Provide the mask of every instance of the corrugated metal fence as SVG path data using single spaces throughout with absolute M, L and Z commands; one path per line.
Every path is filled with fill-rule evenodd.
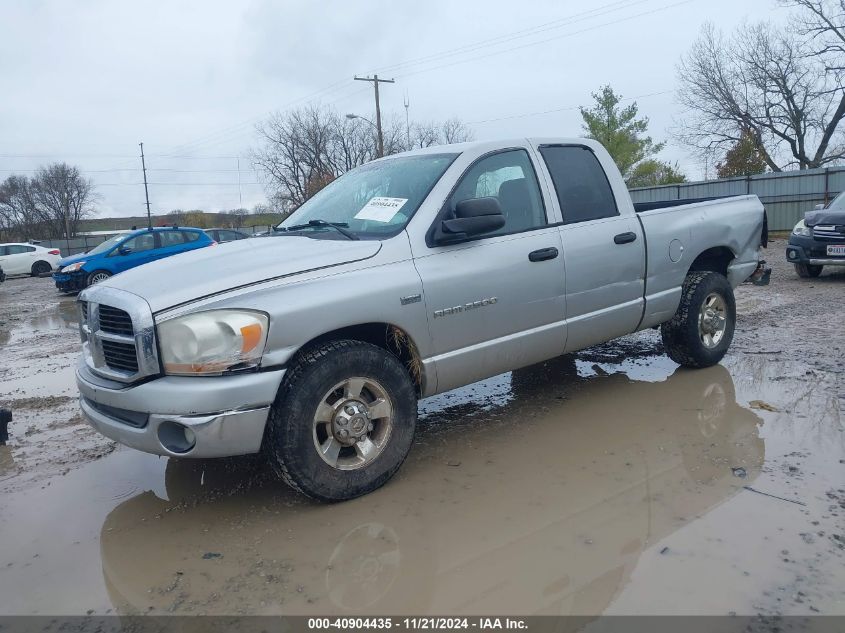
M 650 202 L 736 195 L 756 194 L 767 209 L 770 230 L 791 230 L 800 219 L 817 204 L 828 202 L 845 188 L 845 167 L 829 168 L 764 174 L 747 177 L 687 183 L 632 189 L 631 195 L 634 202 Z

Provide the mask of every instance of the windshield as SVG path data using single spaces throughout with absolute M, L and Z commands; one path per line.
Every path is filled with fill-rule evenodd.
M 306 202 L 281 223 L 277 228 L 283 230 L 315 223 L 307 228 L 291 230 L 319 231 L 329 237 L 344 239 L 343 234 L 315 222 L 339 223 L 357 237 L 378 239 L 392 235 L 402 230 L 439 179 L 458 154 L 433 154 L 419 156 L 399 157 L 367 164 L 351 170 L 327 186 Z
M 833 210 L 842 211 L 840 210 L 845 210 L 845 191 L 836 196 L 827 208 Z
M 86 254 L 90 255 L 94 255 L 102 253 L 107 251 L 114 247 L 118 243 L 126 237 L 126 235 L 117 235 L 103 242 L 91 250 Z

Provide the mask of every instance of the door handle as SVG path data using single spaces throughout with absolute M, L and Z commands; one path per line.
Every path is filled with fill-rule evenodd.
M 624 244 L 630 243 L 634 242 L 637 238 L 636 234 L 633 232 L 627 232 L 616 235 L 614 238 L 614 242 L 619 245 Z
M 529 253 L 529 260 L 532 262 L 536 262 L 554 259 L 558 257 L 559 253 L 558 249 L 554 247 L 550 247 L 548 248 L 540 249 Z

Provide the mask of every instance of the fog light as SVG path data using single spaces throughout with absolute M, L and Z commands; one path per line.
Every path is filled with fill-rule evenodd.
M 791 259 L 795 259 L 796 257 L 796 252 L 794 251 L 789 251 L 788 254 L 788 258 Z
M 165 449 L 173 453 L 182 454 L 186 453 L 194 448 L 196 441 L 195 433 L 187 426 L 171 421 L 163 421 L 158 428 L 158 437 L 161 444 Z

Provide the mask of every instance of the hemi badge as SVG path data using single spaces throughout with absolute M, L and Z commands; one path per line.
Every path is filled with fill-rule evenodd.
M 414 294 L 416 295 L 411 295 L 400 298 L 401 305 L 407 305 L 420 302 L 421 300 L 421 294 Z

